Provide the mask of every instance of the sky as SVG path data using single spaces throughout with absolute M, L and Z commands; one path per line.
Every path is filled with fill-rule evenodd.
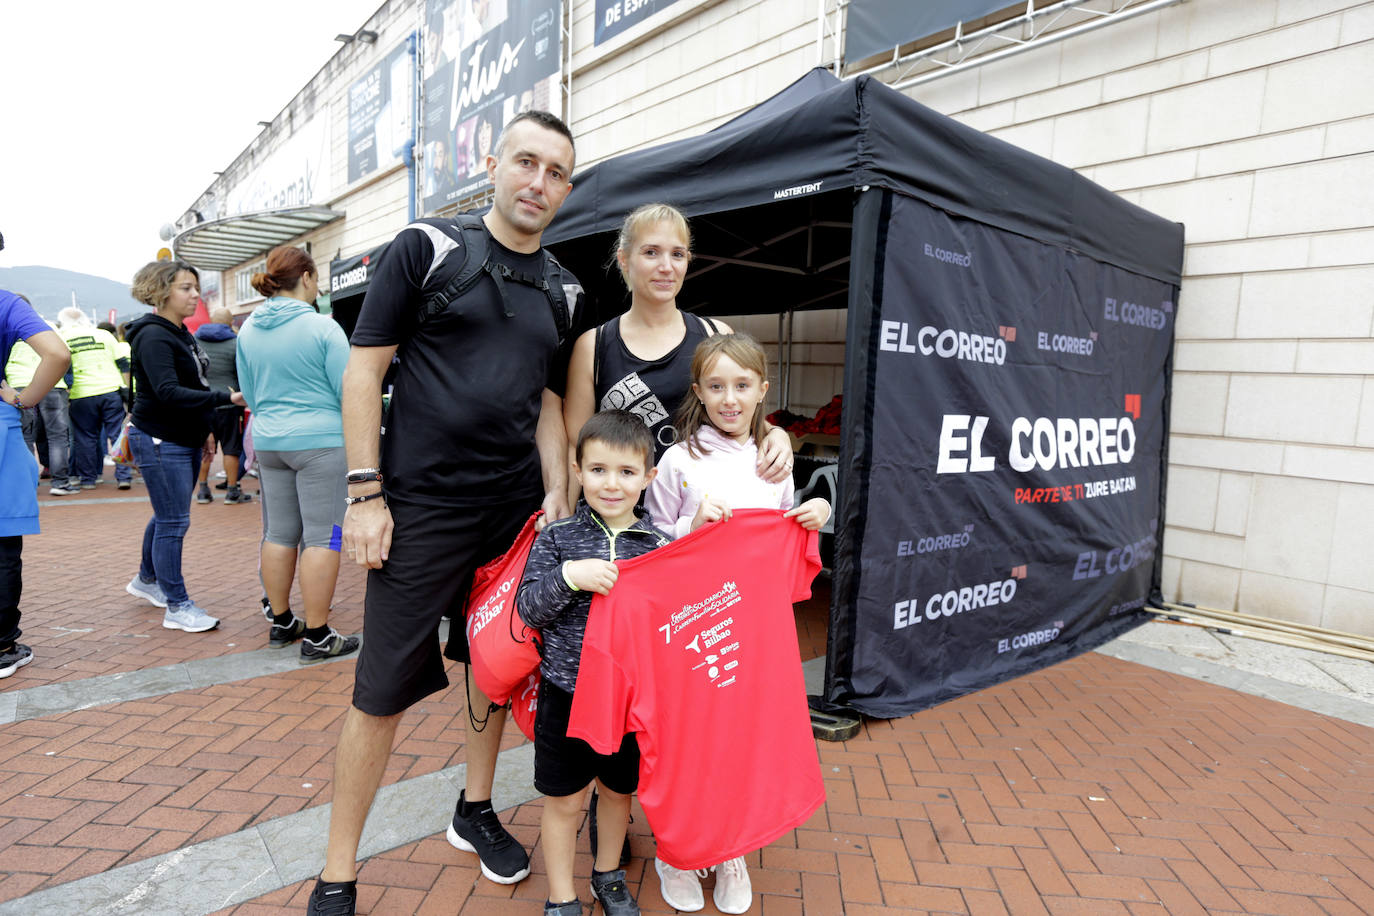
M 273 120 L 341 46 L 333 36 L 358 31 L 383 0 L 132 0 L 5 0 L 0 18 L 0 229 L 5 241 L 0 267 L 43 265 L 125 282 L 165 244 L 157 234 L 163 225 L 176 220 L 261 130 L 258 120 Z

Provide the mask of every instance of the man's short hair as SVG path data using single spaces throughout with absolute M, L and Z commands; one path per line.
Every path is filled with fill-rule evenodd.
M 501 158 L 506 140 L 510 130 L 514 125 L 526 121 L 530 121 L 545 129 L 553 131 L 566 137 L 576 156 L 575 145 L 572 133 L 566 124 L 557 116 L 549 112 L 540 110 L 527 110 L 516 115 L 505 125 L 493 147 L 493 153 L 498 160 Z
M 590 441 L 597 441 L 613 448 L 638 451 L 643 458 L 646 472 L 653 467 L 654 443 L 652 434 L 643 421 L 637 415 L 622 409 L 600 411 L 586 421 L 581 430 L 576 446 L 576 460 L 581 464 L 585 444 Z

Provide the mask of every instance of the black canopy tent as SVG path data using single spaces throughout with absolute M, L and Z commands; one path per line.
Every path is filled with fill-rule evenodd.
M 350 337 L 357 321 L 362 303 L 380 258 L 388 245 L 384 244 L 352 256 L 336 258 L 329 263 L 330 287 L 330 302 L 332 315 Z
M 879 716 L 898 716 L 1082 652 L 1141 622 L 1140 607 L 1160 586 L 1157 539 L 1161 535 L 1174 307 L 1182 266 L 1183 229 L 1119 198 L 1068 169 L 941 116 L 868 77 L 841 82 L 819 68 L 755 108 L 706 134 L 607 160 L 574 175 L 574 190 L 543 240 L 582 281 L 599 321 L 625 310 L 627 297 L 609 256 L 623 216 L 639 204 L 657 200 L 675 204 L 692 219 L 695 257 L 678 304 L 687 310 L 723 315 L 848 308 L 836 552 L 824 701 Z

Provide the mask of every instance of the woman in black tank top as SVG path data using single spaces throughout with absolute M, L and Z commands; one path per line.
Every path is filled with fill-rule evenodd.
M 574 448 L 583 423 L 597 410 L 624 408 L 640 416 L 655 436 L 655 463 L 676 440 L 671 418 L 690 388 L 690 365 L 697 343 L 711 335 L 733 331 L 726 323 L 681 312 L 675 303 L 690 261 L 690 228 L 679 210 L 664 204 L 647 204 L 627 215 L 614 254 L 631 296 L 630 311 L 582 335 L 575 344 L 570 363 L 564 414 L 570 447 Z M 789 438 L 780 430 L 770 433 L 761 452 L 761 476 L 775 482 L 790 476 L 792 460 Z

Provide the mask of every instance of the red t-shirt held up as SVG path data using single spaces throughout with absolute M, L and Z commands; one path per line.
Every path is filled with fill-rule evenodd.
M 760 848 L 801 824 L 825 801 L 824 788 L 807 703 L 792 604 L 810 596 L 810 584 L 821 567 L 816 535 L 774 509 L 737 509 L 729 521 L 711 524 L 643 556 L 618 563 L 619 577 L 609 596 L 594 597 L 586 630 L 568 734 L 585 740 L 600 753 L 611 753 L 626 732 L 636 732 L 641 755 L 639 796 L 658 843 L 658 858 L 680 869 L 704 868 Z

